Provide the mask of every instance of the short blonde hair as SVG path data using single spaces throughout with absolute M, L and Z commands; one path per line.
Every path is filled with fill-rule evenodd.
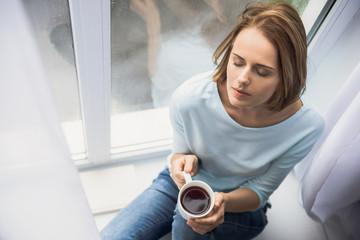
M 214 53 L 214 61 L 217 66 L 213 79 L 220 82 L 227 80 L 226 70 L 235 39 L 244 28 L 255 27 L 262 32 L 267 39 L 275 46 L 278 52 L 278 61 L 280 78 L 280 82 L 275 92 L 267 102 L 267 109 L 274 111 L 280 111 L 298 99 L 304 93 L 306 86 L 307 64 L 307 52 L 306 33 L 301 19 L 295 8 L 286 3 L 279 3 L 272 5 L 259 4 L 261 5 L 248 6 L 240 17 L 238 22 L 231 32 L 219 46 Z

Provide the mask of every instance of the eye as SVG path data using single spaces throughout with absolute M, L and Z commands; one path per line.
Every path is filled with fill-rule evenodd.
M 259 68 L 257 68 L 256 71 L 257 74 L 262 77 L 266 77 L 270 75 L 269 71 Z
M 240 67 L 244 65 L 244 64 L 234 62 L 233 64 L 238 67 Z
M 244 66 L 245 64 L 245 62 L 237 59 L 233 61 L 233 64 L 238 67 Z

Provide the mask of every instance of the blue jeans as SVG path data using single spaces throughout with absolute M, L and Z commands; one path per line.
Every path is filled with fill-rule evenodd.
M 203 236 L 195 232 L 187 225 L 185 220 L 181 217 L 176 207 L 177 203 L 178 188 L 171 178 L 168 169 L 164 169 L 153 182 L 152 185 L 141 194 L 132 202 L 117 214 L 117 216 L 103 229 L 100 234 L 103 240 L 123 240 L 158 239 L 171 231 L 173 240 L 225 239 L 229 240 L 234 239 L 251 239 L 258 235 L 264 228 L 267 223 L 266 212 L 267 206 L 256 211 L 240 213 L 225 213 L 225 222 Z

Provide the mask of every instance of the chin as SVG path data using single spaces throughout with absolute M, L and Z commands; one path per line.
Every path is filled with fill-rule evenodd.
M 237 108 L 241 108 L 250 107 L 250 105 L 249 104 L 238 100 L 239 99 L 233 98 L 235 99 L 229 99 L 229 101 L 232 106 L 232 107 Z

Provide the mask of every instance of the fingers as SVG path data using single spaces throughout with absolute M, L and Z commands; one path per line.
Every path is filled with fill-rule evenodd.
M 186 155 L 185 158 L 185 162 L 184 171 L 191 174 L 191 176 L 197 175 L 196 174 L 198 170 L 198 158 L 194 155 Z
M 221 207 L 225 207 L 223 206 L 224 204 L 224 198 L 223 194 L 219 193 L 220 192 L 216 192 L 214 193 L 215 199 L 215 201 L 213 210 L 214 212 Z
M 177 185 L 179 189 L 185 184 L 185 180 L 183 175 L 182 172 L 184 168 L 185 162 L 186 161 L 182 158 L 174 161 L 171 167 L 172 178 Z
M 197 223 L 195 219 L 189 219 L 187 223 L 194 231 L 198 233 L 203 235 L 212 230 L 213 229 L 212 225 L 202 224 Z
M 191 174 L 191 176 L 194 176 L 197 172 L 198 166 L 198 160 L 196 156 L 194 155 L 178 155 L 180 156 L 175 156 L 175 158 L 172 162 L 170 170 L 172 177 L 172 178 L 179 188 L 180 188 L 185 184 L 185 180 L 182 171 L 184 171 Z
M 214 192 L 215 198 L 215 202 L 213 210 L 205 217 L 201 218 L 193 219 L 189 219 L 187 223 L 194 231 L 200 234 L 204 234 L 212 230 L 224 222 L 225 208 L 225 204 L 223 195 L 220 193 L 216 192 L 215 194 Z
M 200 234 L 205 234 L 210 231 L 214 229 L 224 222 L 224 218 L 217 218 L 216 216 L 212 216 L 205 219 L 189 219 L 187 223 L 194 231 Z
M 183 179 L 183 176 L 181 172 L 183 171 L 185 164 L 185 158 L 183 157 L 179 158 L 178 158 L 173 161 L 171 166 L 172 170 L 172 173 L 174 177 L 179 179 Z
M 191 173 L 193 169 L 195 159 L 192 157 L 186 156 L 185 158 L 185 162 L 184 171 L 188 173 Z

